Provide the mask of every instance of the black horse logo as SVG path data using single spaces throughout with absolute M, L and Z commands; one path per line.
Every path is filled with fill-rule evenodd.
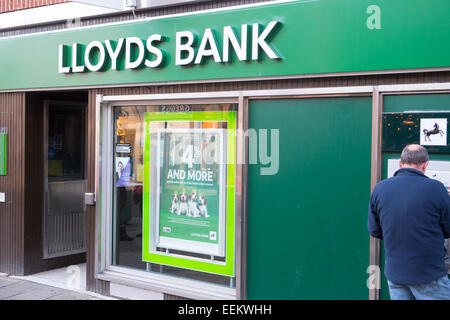
M 440 134 L 441 137 L 444 133 L 443 131 L 439 129 L 439 125 L 436 123 L 435 122 L 433 129 L 434 130 L 429 130 L 425 129 L 424 128 L 423 133 L 425 137 L 425 141 L 426 141 L 428 137 L 428 139 L 431 143 L 430 135 Z

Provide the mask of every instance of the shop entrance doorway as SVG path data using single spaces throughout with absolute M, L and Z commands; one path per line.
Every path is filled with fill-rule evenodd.
M 85 150 L 86 114 L 86 105 L 78 102 L 46 101 L 44 109 L 44 191 L 43 224 L 43 257 L 46 259 L 86 252 L 86 210 L 84 200 L 84 195 L 86 188 L 86 154 Z
M 87 176 L 86 172 L 87 146 L 87 120 L 88 91 L 68 91 L 66 92 L 32 92 L 26 94 L 25 109 L 25 146 L 24 154 L 25 160 L 24 187 L 25 191 L 24 240 L 24 263 L 22 275 L 32 275 L 54 269 L 68 267 L 86 262 L 86 216 L 84 202 L 84 195 Z

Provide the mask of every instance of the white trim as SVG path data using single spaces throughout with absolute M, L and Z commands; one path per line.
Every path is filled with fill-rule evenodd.
M 130 102 L 141 101 L 158 101 L 156 100 L 172 101 L 184 99 L 210 99 L 237 98 L 241 95 L 246 98 L 251 97 L 290 96 L 314 95 L 348 94 L 373 93 L 374 87 L 378 87 L 379 93 L 398 92 L 421 91 L 433 91 L 450 90 L 450 82 L 445 83 L 408 84 L 392 85 L 370 86 L 325 87 L 321 88 L 286 89 L 260 90 L 225 91 L 193 93 L 159 94 L 127 95 L 118 95 L 104 96 L 102 101 L 112 103 L 130 101 Z
M 389 85 L 383 85 L 379 86 L 379 91 L 382 92 L 391 92 L 414 91 L 433 91 L 446 90 L 450 90 L 450 83 L 448 82 L 446 83 L 437 83 L 415 84 L 411 84 Z
M 123 95 L 103 96 L 103 102 L 112 102 L 133 101 L 146 100 L 150 101 L 161 100 L 175 100 L 198 99 L 205 99 L 212 98 L 216 99 L 231 98 L 239 98 L 239 91 L 228 91 L 224 92 L 212 92 L 190 93 L 168 94 L 154 94 L 132 95 Z
M 208 9 L 196 11 L 165 15 L 153 17 L 149 17 L 132 20 L 113 22 L 109 23 L 78 27 L 67 29 L 56 30 L 52 30 L 28 34 L 19 35 L 11 36 L 0 38 L 0 40 L 4 39 L 23 38 L 31 36 L 47 34 L 51 34 L 69 31 L 74 31 L 112 26 L 128 24 L 146 22 L 150 21 L 189 16 L 200 14 L 204 14 L 242 9 L 264 6 L 281 4 L 293 2 L 307 3 L 317 1 L 319 0 L 298 1 L 300 0 L 278 0 L 276 1 L 265 2 L 250 4 L 232 6 L 220 8 Z
M 244 97 L 256 97 L 279 96 L 302 95 L 311 95 L 334 94 L 343 94 L 372 93 L 374 87 L 370 86 L 352 86 L 348 87 L 332 87 L 316 88 L 294 89 L 287 89 L 265 90 L 259 90 L 243 91 Z
M 110 296 L 118 297 L 129 300 L 164 300 L 164 294 L 160 292 L 153 291 L 120 284 L 114 282 L 110 282 Z
M 312 95 L 335 94 L 364 93 L 372 93 L 373 89 L 373 86 L 357 86 L 353 87 L 336 87 L 316 88 L 294 89 L 257 90 L 243 91 L 235 91 L 190 93 L 168 94 L 119 95 L 103 96 L 103 102 L 113 103 L 131 101 L 129 102 L 142 101 L 169 101 L 193 99 L 210 99 L 239 98 L 240 96 L 247 97 L 287 96 L 292 95 Z
M 109 265 L 103 273 L 97 275 L 97 278 L 116 283 L 133 286 L 147 290 L 149 290 L 196 299 L 217 299 L 236 300 L 236 289 L 233 289 L 218 285 L 206 284 L 199 281 L 186 279 L 165 275 L 147 272 L 129 268 Z

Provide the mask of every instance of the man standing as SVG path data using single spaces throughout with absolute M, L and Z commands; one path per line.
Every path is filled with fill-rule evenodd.
M 376 238 L 383 239 L 385 250 L 385 274 L 388 281 L 391 300 L 438 299 L 450 299 L 450 281 L 447 277 L 447 269 L 445 265 L 444 258 L 446 251 L 444 247 L 444 239 L 450 237 L 450 198 L 444 185 L 440 182 L 424 175 L 428 162 L 428 152 L 423 146 L 413 144 L 407 146 L 403 149 L 399 163 L 400 168 L 391 178 L 381 181 L 375 186 L 370 201 L 368 219 L 368 228 L 371 235 Z

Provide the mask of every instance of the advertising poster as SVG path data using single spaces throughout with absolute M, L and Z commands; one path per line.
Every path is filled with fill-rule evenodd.
M 142 261 L 227 276 L 235 276 L 235 235 L 236 145 L 236 111 L 177 112 L 145 112 L 145 135 L 143 159 L 143 210 Z
M 116 157 L 115 160 L 116 182 L 116 186 L 130 186 L 131 168 L 130 157 Z
M 158 151 L 159 200 L 158 211 L 159 225 L 157 231 L 159 235 L 158 246 L 165 248 L 169 248 L 217 256 L 224 256 L 223 234 L 224 216 L 224 202 L 222 188 L 225 167 L 223 163 L 225 133 L 221 130 L 201 129 L 176 129 L 168 130 L 164 129 L 159 132 L 157 145 Z
M 425 174 L 427 176 L 430 178 L 435 179 L 441 182 L 446 188 L 448 193 L 450 194 L 450 161 L 440 161 L 430 160 L 427 168 Z M 399 168 L 399 159 L 388 159 L 388 178 L 393 176 Z

